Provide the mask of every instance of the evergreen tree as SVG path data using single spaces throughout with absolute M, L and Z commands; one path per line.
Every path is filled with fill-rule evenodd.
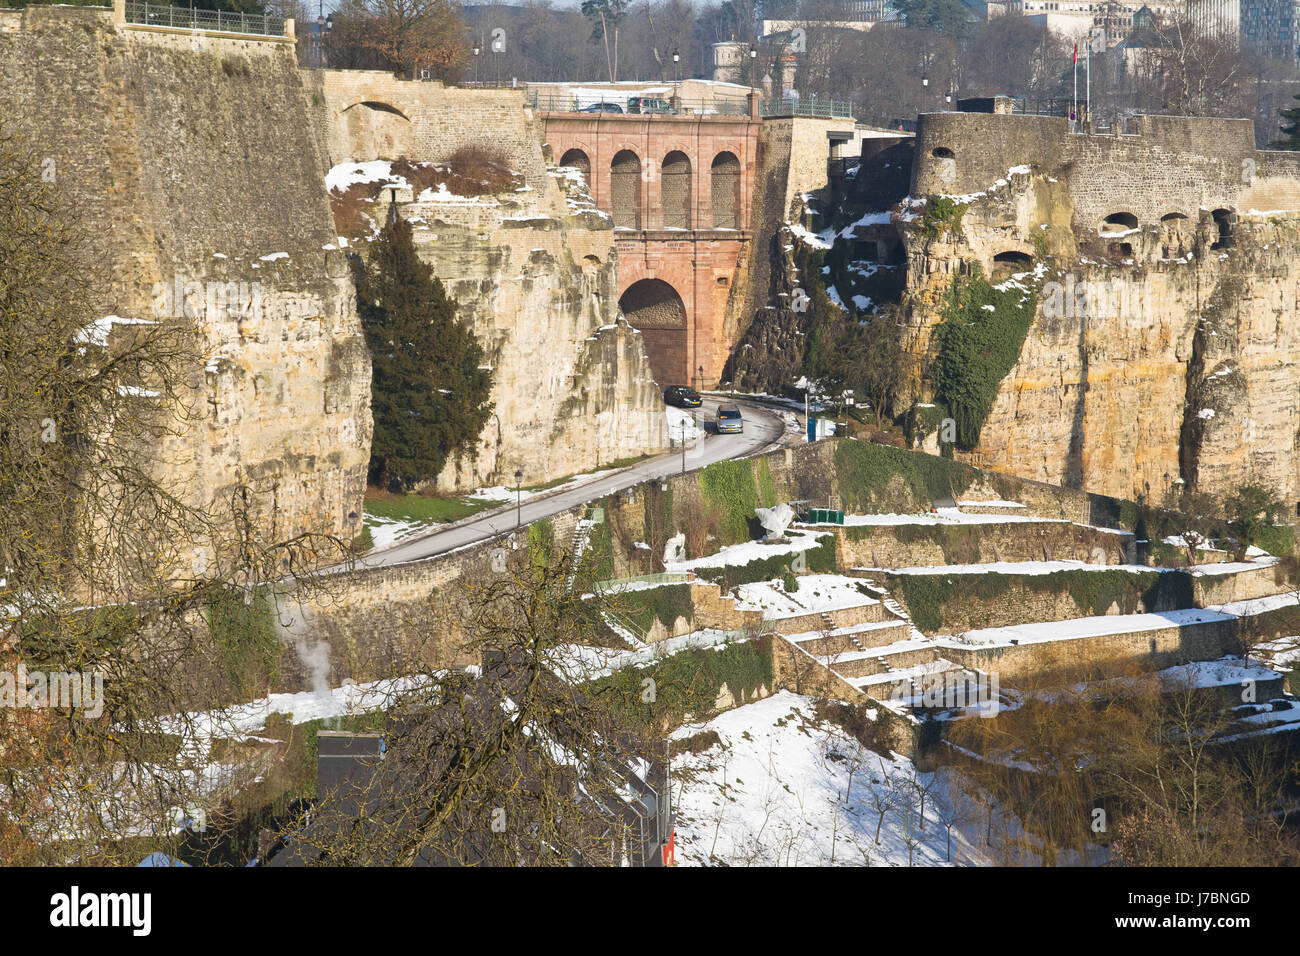
M 472 447 L 492 413 L 492 373 L 483 367 L 485 354 L 470 329 L 457 320 L 455 302 L 448 298 L 441 283 L 415 252 L 410 224 L 392 216 L 373 245 L 369 263 L 353 260 L 358 296 L 358 308 L 373 365 L 372 402 L 374 429 L 370 467 L 371 482 L 394 491 L 409 489 L 414 483 L 436 477 L 450 455 Z
M 1284 121 L 1281 125 L 1281 131 L 1286 135 L 1285 139 L 1275 141 L 1267 145 L 1269 149 L 1300 151 L 1300 106 L 1279 110 L 1279 114 Z M 1296 94 L 1294 98 L 1300 101 L 1300 94 Z

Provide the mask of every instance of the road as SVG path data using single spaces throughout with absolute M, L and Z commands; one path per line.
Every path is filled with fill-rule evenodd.
M 525 525 L 646 481 L 680 473 L 682 469 L 682 456 L 679 450 L 551 494 L 523 500 L 519 517 L 515 505 L 500 507 L 440 531 L 436 530 L 416 538 L 407 539 L 381 551 L 372 551 L 356 560 L 357 567 L 374 567 L 404 563 L 437 556 L 452 550 L 514 532 L 519 519 Z M 774 448 L 785 433 L 785 425 L 779 414 L 767 408 L 736 400 L 745 417 L 744 433 L 722 435 L 709 433 L 688 447 L 685 458 L 686 470 L 694 470 L 718 461 L 747 457 Z M 699 412 L 701 421 L 713 419 L 718 405 L 729 400 L 706 396 Z

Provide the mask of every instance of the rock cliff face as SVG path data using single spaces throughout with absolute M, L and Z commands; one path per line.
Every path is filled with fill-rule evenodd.
M 929 372 L 937 350 L 935 335 L 953 286 L 970 282 L 975 263 L 994 287 L 1009 280 L 1037 293 L 1036 311 L 1018 360 L 1001 384 L 970 459 L 996 470 L 1124 497 L 1143 493 L 1159 498 L 1180 480 L 1199 490 L 1223 493 L 1246 481 L 1261 481 L 1285 498 L 1298 498 L 1297 437 L 1300 432 L 1300 273 L 1293 267 L 1300 252 L 1300 156 L 1255 150 L 1249 122 L 1140 116 L 1125 135 L 1068 134 L 1064 119 L 988 114 L 937 114 L 921 117 L 910 202 L 894 217 L 907 251 L 907 286 L 903 295 L 904 345 L 910 359 L 900 407 L 934 398 Z M 938 194 L 956 204 L 946 216 L 936 215 Z
M 663 404 L 639 335 L 623 319 L 618 309 L 618 275 L 612 223 L 591 206 L 580 179 L 556 170 L 539 189 L 528 189 L 504 200 L 486 200 L 476 204 L 432 201 L 406 204 L 402 214 L 414 222 L 416 248 L 458 303 L 460 316 L 472 326 L 494 368 L 494 415 L 473 453 L 450 460 L 436 484 L 442 490 L 467 490 L 486 484 L 513 484 L 515 469 L 522 471 L 524 484 L 541 483 L 661 449 L 667 445 Z
M 95 244 L 97 314 L 169 321 L 188 315 L 200 331 L 201 353 L 190 370 L 187 427 L 157 448 L 156 464 L 196 506 L 218 510 L 241 488 L 248 489 L 263 533 L 280 541 L 304 532 L 332 533 L 349 539 L 358 533 L 372 425 L 369 404 L 370 367 L 345 261 L 336 249 L 320 151 L 306 119 L 309 106 L 290 41 L 208 38 L 113 24 L 111 11 L 82 8 L 35 8 L 0 12 L 0 128 L 20 134 L 55 173 L 57 187 Z
M 434 484 L 439 492 L 467 491 L 491 483 L 513 485 L 515 470 L 523 471 L 523 484 L 542 483 L 598 467 L 618 459 L 656 452 L 668 446 L 662 400 L 638 333 L 623 321 L 618 308 L 618 261 L 611 219 L 596 210 L 577 171 L 548 167 L 542 128 L 520 91 L 446 89 L 435 83 L 403 81 L 372 71 L 321 71 L 305 75 L 316 96 L 314 114 L 331 163 L 405 158 L 418 162 L 444 162 L 461 148 L 502 154 L 523 185 L 499 195 L 463 199 L 439 190 L 382 195 L 372 218 L 383 222 L 383 203 L 395 198 L 402 216 L 412 222 L 417 250 L 459 305 L 459 315 L 472 326 L 493 368 L 495 413 L 472 453 L 451 459 Z

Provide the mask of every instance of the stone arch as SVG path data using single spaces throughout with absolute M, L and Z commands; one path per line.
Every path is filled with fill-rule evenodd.
M 610 200 L 615 229 L 641 229 L 641 160 L 633 150 L 623 149 L 613 157 L 611 165 Z
M 1033 264 L 1032 256 L 1022 251 L 1016 250 L 1005 250 L 994 255 L 993 260 L 993 271 L 995 275 L 1021 272 L 1032 268 Z
M 390 104 L 379 101 L 361 101 L 345 108 L 342 112 L 346 113 L 358 107 L 363 107 L 370 111 L 379 112 L 395 115 L 410 123 L 410 118 L 403 112 Z
M 940 146 L 931 149 L 931 156 L 938 159 L 955 159 L 955 154 L 951 148 Z
M 690 384 L 687 368 L 687 318 L 685 306 L 681 297 L 671 285 L 659 279 L 642 279 L 632 284 L 620 297 L 619 306 L 630 325 L 640 331 L 655 380 L 661 385 Z
M 691 229 L 691 168 L 690 161 L 686 154 L 675 149 L 664 157 L 661 167 L 661 205 L 664 228 Z
M 741 222 L 740 163 L 735 154 L 728 151 L 722 151 L 715 156 L 711 165 L 711 188 L 712 226 L 716 229 L 740 229 Z
M 1099 232 L 1104 235 L 1126 232 L 1138 228 L 1139 223 L 1135 214 L 1125 211 L 1118 211 L 1104 217 L 1099 227 Z
M 1211 245 L 1211 249 L 1219 249 L 1228 247 L 1233 244 L 1233 210 L 1225 208 L 1217 208 L 1212 211 L 1211 215 L 1217 231 L 1217 239 Z
M 1180 222 L 1189 219 L 1186 215 L 1180 212 L 1172 212 L 1161 216 L 1160 222 L 1166 224 L 1175 225 Z
M 587 186 L 591 187 L 590 160 L 586 152 L 577 148 L 571 148 L 564 153 L 560 161 L 559 166 L 574 168 L 580 171 Z

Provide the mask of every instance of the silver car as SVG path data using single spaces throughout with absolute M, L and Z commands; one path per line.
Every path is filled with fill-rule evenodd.
M 733 405 L 721 405 L 718 409 L 715 420 L 717 433 L 743 433 L 744 422 L 740 409 Z

